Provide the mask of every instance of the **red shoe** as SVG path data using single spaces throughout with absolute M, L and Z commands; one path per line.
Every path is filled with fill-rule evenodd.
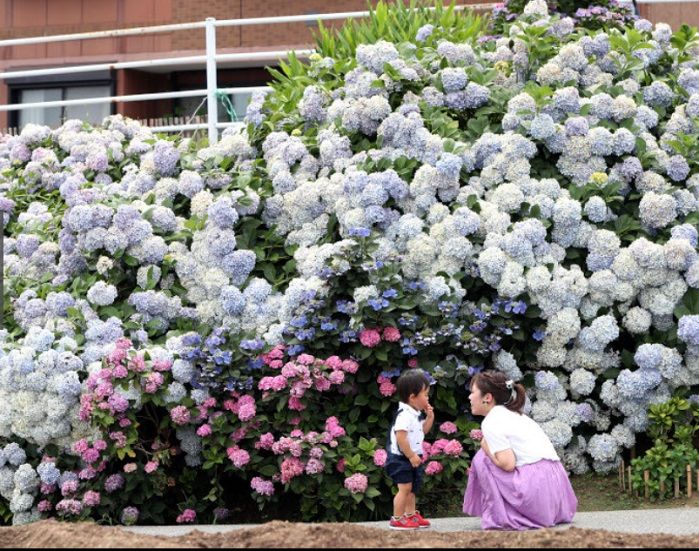
M 391 517 L 389 524 L 389 529 L 400 530 L 417 530 L 419 527 L 418 521 L 412 517 L 414 516 L 409 517 L 404 515 L 399 518 Z
M 417 523 L 419 528 L 431 528 L 431 522 L 423 517 L 420 513 L 416 510 L 413 514 L 408 517 Z

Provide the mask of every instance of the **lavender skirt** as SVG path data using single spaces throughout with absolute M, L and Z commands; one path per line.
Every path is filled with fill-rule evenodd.
M 535 463 L 516 467 L 511 473 L 500 469 L 480 449 L 473 458 L 463 504 L 463 512 L 471 516 L 481 517 L 481 527 L 485 530 L 491 529 L 520 530 L 553 526 L 557 524 L 571 522 L 577 508 L 577 500 L 565 470 L 561 462 L 543 459 Z

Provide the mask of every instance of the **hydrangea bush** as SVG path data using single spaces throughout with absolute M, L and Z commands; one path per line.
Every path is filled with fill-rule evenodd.
M 546 2 L 551 13 L 563 17 L 559 25 L 574 25 L 593 30 L 616 28 L 622 30 L 625 26 L 632 25 L 638 18 L 634 12 L 634 6 L 629 2 L 622 2 L 618 0 L 550 0 Z M 507 23 L 513 21 L 524 12 L 528 2 L 524 0 L 505 0 L 494 8 L 490 24 L 492 32 L 502 34 Z
M 610 472 L 648 426 L 647 407 L 699 386 L 699 184 L 696 128 L 699 111 L 699 43 L 693 30 L 639 20 L 630 28 L 591 31 L 549 14 L 545 2 L 533 0 L 499 38 L 488 36 L 484 20 L 439 6 L 433 12 L 379 4 L 367 23 L 349 23 L 336 35 L 321 28 L 317 51 L 306 65 L 292 56 L 275 74 L 272 93 L 253 97 L 243 130 L 226 130 L 217 144 L 161 137 L 122 116 L 108 117 L 100 128 L 69 120 L 57 130 L 28 124 L 18 137 L 3 136 L 0 145 L 6 305 L 0 355 L 0 512 L 16 524 L 47 516 L 125 523 L 218 522 L 233 518 L 249 504 L 297 511 L 305 520 L 384 518 L 391 508 L 391 488 L 383 472 L 386 432 L 396 403 L 394 381 L 403 369 L 422 368 L 430 377 L 437 422 L 425 445 L 426 493 L 464 485 L 475 423 L 468 410 L 468 379 L 484 367 L 494 367 L 528 387 L 527 411 L 542 425 L 571 472 Z

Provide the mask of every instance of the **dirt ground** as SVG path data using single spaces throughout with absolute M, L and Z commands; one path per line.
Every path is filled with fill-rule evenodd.
M 421 532 L 399 533 L 345 523 L 309 524 L 275 521 L 253 528 L 238 530 L 222 534 L 207 534 L 197 531 L 178 537 L 159 537 L 134 534 L 116 527 L 101 526 L 91 523 L 65 523 L 52 520 L 46 520 L 24 526 L 0 528 L 0 548 L 19 547 L 28 548 L 61 547 L 94 548 L 121 547 L 150 548 L 197 547 L 267 548 L 280 547 L 341 548 L 439 547 L 452 548 L 484 547 L 573 548 L 699 548 L 699 536 L 676 536 L 664 534 L 634 534 L 573 528 L 552 530 L 546 529 L 523 532 Z

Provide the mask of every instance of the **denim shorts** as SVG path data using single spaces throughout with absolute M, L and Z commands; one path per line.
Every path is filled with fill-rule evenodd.
M 395 454 L 388 452 L 387 460 L 384 467 L 386 472 L 393 482 L 397 484 L 412 483 L 412 487 L 411 492 L 417 495 L 420 490 L 423 482 L 424 466 L 413 467 L 409 460 L 402 454 Z

